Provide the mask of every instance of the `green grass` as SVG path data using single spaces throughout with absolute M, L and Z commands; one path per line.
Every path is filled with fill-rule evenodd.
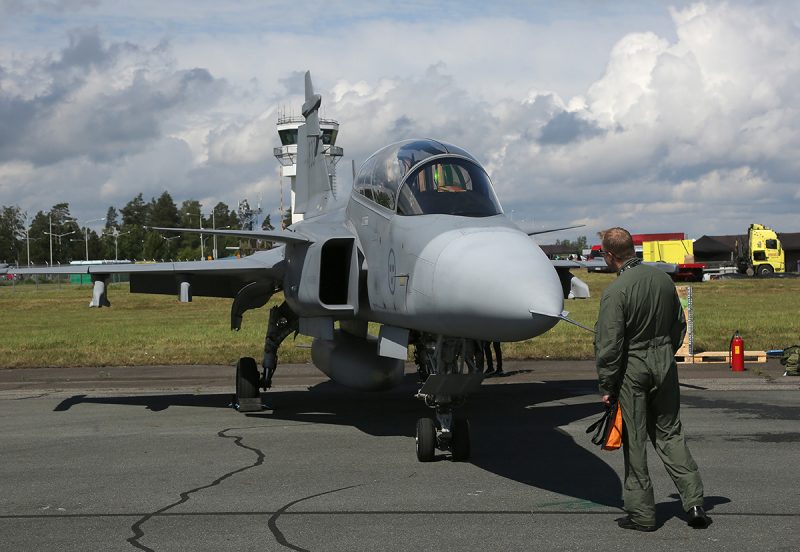
M 241 332 L 232 332 L 229 328 L 231 300 L 199 297 L 189 304 L 179 304 L 175 297 L 129 293 L 127 284 L 112 284 L 109 289 L 110 309 L 88 309 L 91 286 L 64 285 L 14 286 L 3 284 L 0 288 L 0 304 L 5 320 L 0 341 L 0 367 L 83 366 L 183 364 L 233 364 L 241 355 L 261 359 L 268 308 L 283 299 L 278 295 L 266 307 L 246 312 Z M 694 283 L 695 351 L 724 351 L 734 330 L 738 329 L 744 338 L 746 350 L 763 350 L 783 347 L 800 342 L 800 279 L 746 279 Z M 567 323 L 559 323 L 553 330 L 533 340 L 504 344 L 504 357 L 511 359 L 588 359 L 593 357 L 592 334 Z M 601 291 L 613 280 L 614 275 L 582 273 L 578 275 L 590 285 L 592 299 L 564 302 L 571 318 L 589 327 L 595 324 Z M 310 339 L 300 335 L 295 341 L 290 335 L 280 350 L 280 362 L 308 362 Z
M 767 279 L 750 278 L 701 283 L 693 286 L 695 351 L 726 351 L 734 330 L 739 330 L 745 342 L 745 350 L 759 350 L 780 349 L 800 342 L 800 279 Z

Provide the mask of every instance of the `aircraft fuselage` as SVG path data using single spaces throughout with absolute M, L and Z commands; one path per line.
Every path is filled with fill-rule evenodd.
M 371 204 L 354 193 L 347 207 L 347 217 L 355 227 L 366 261 L 366 283 L 368 303 L 359 309 L 358 318 L 439 334 L 495 341 L 517 341 L 540 335 L 554 326 L 563 308 L 563 293 L 558 277 L 549 260 L 535 243 L 501 214 L 487 217 L 469 217 L 441 214 L 402 216 Z

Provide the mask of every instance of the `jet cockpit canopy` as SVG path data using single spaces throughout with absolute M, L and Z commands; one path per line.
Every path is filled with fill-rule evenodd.
M 407 140 L 390 145 L 373 154 L 362 166 L 355 181 L 354 190 L 369 200 L 385 208 L 403 215 L 445 214 L 480 217 L 501 214 L 502 210 L 493 190 L 489 177 L 474 157 L 464 150 L 453 145 L 429 139 L 421 140 Z

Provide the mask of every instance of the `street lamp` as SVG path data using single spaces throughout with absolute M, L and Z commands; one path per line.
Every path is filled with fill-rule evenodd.
M 88 224 L 92 222 L 105 221 L 105 217 L 101 218 L 93 219 L 83 222 L 86 226 L 84 227 L 85 233 L 85 259 L 88 263 Z M 77 227 L 77 221 L 74 221 Z
M 217 258 L 217 237 L 215 233 L 213 236 L 213 251 L 212 256 L 215 261 Z M 215 210 L 212 209 L 212 230 L 216 230 L 215 221 Z
M 23 238 L 26 242 L 27 261 L 27 265 L 31 267 L 30 252 L 30 240 L 35 238 L 30 238 L 29 233 L 31 228 L 26 226 L 23 231 L 24 231 L 24 238 Z M 27 223 L 27 218 L 26 221 Z
M 199 229 L 201 230 L 200 235 L 201 260 L 205 260 L 204 251 L 203 235 L 202 230 L 203 230 L 202 223 L 202 214 L 200 211 L 198 214 L 190 213 L 185 213 L 186 216 L 197 216 L 199 219 Z
M 118 236 L 128 234 L 131 232 L 129 231 L 120 233 L 116 226 L 111 233 L 103 234 L 104 235 L 113 237 L 115 242 L 115 261 L 118 261 Z
M 182 236 L 180 235 L 168 236 L 164 236 L 163 234 L 159 234 L 162 239 L 166 242 L 167 242 L 167 253 L 172 253 L 170 245 L 172 240 L 178 239 Z
M 214 234 L 213 239 L 213 257 L 215 261 L 218 257 L 217 242 L 217 236 L 218 235 Z M 212 221 L 213 229 L 217 229 L 214 224 L 214 220 L 213 213 L 212 211 Z M 229 225 L 222 227 L 218 229 L 229 229 L 232 227 Z
M 76 233 L 75 231 L 65 233 L 57 234 L 50 232 L 46 232 L 44 233 L 50 235 L 50 266 L 53 267 L 53 259 L 52 240 L 53 236 L 57 238 L 60 245 L 62 237 Z M 50 221 L 50 227 L 52 231 L 52 221 Z

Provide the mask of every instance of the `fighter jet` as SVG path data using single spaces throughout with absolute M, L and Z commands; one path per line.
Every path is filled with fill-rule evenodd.
M 283 291 L 284 302 L 270 310 L 261 372 L 253 358 L 240 358 L 236 372 L 236 403 L 241 411 L 260 409 L 260 390 L 270 388 L 282 340 L 294 332 L 313 337 L 312 360 L 319 369 L 337 383 L 360 390 L 383 390 L 401 383 L 409 346 L 414 345 L 414 359 L 427 378 L 417 395 L 436 414 L 417 421 L 416 450 L 419 461 L 432 461 L 436 449 L 450 450 L 454 460 L 466 460 L 470 454 L 469 422 L 453 413 L 484 379 L 476 365 L 480 341 L 519 341 L 539 336 L 567 317 L 563 309 L 563 299 L 581 283 L 566 270 L 578 264 L 553 265 L 536 243 L 504 214 L 487 173 L 475 157 L 456 145 L 433 139 L 404 140 L 381 148 L 365 161 L 357 173 L 349 197 L 336 198 L 323 151 L 319 117 L 321 96 L 314 93 L 310 73 L 305 73 L 304 123 L 298 129 L 295 213 L 304 217 L 283 231 L 201 230 L 205 234 L 258 238 L 283 245 L 236 260 L 157 263 L 144 265 L 98 265 L 45 268 L 5 269 L 16 274 L 89 273 L 94 283 L 91 307 L 109 306 L 106 284 L 112 273 L 129 273 L 132 293 L 177 294 L 182 302 L 197 296 L 231 297 L 231 328 L 239 330 L 245 311 L 263 306 L 273 294 Z M 377 337 L 367 333 L 370 321 L 380 325 Z M 161 231 L 195 232 L 200 230 L 157 228 Z

